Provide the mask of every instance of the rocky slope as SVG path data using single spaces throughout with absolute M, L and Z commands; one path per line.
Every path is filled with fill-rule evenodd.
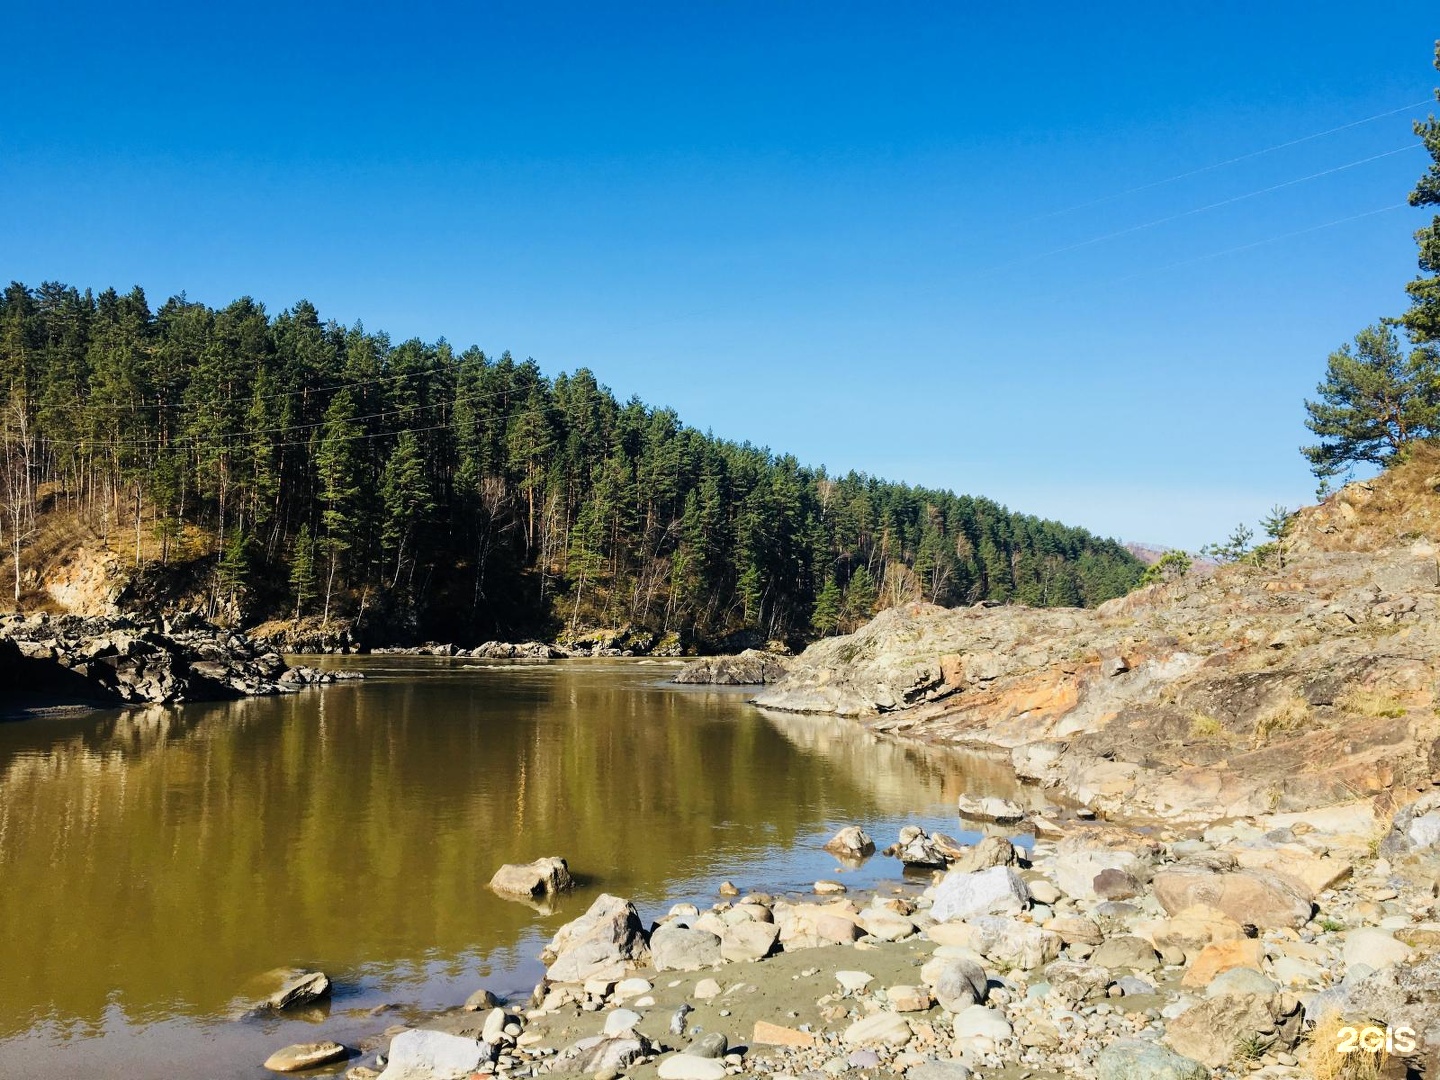
M 1231 565 L 1209 575 L 1149 587 L 1090 611 L 978 606 L 964 611 L 916 605 L 886 611 L 857 633 L 816 643 L 792 663 L 789 675 L 757 696 L 756 703 L 774 709 L 852 715 L 873 728 L 938 742 L 981 744 L 1006 749 L 1021 775 L 1051 786 L 1107 815 L 1201 822 L 1242 815 L 1301 810 L 1366 797 L 1395 800 L 1440 780 L 1440 726 L 1434 704 L 1440 668 L 1440 452 L 1428 450 L 1373 481 L 1353 484 L 1298 514 L 1286 539 L 1261 565 Z

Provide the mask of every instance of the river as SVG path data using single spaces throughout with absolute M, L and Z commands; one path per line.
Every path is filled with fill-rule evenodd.
M 981 759 L 879 739 L 848 720 L 764 715 L 735 690 L 666 685 L 673 666 L 641 661 L 502 662 L 375 656 L 325 661 L 364 670 L 367 679 L 281 697 L 31 719 L 0 724 L 0 1076 L 30 1078 L 269 1077 L 259 1063 L 279 1045 L 322 1038 L 354 1042 L 410 1015 L 458 1004 L 482 984 L 503 995 L 526 995 L 543 971 L 535 956 L 544 942 L 602 891 L 630 897 L 649 919 L 681 899 L 713 902 L 718 883 L 804 891 L 821 876 L 863 886 L 898 876 L 898 863 L 878 855 L 856 870 L 840 867 L 820 846 L 841 824 L 862 823 L 883 847 L 909 821 L 958 833 L 953 801 L 961 792 L 1015 794 L 1006 771 Z M 300 1018 L 238 1020 L 263 972 L 292 965 L 324 969 L 337 983 L 332 1004 Z M 484 886 L 500 863 L 564 855 L 582 886 L 548 913 L 496 897 Z

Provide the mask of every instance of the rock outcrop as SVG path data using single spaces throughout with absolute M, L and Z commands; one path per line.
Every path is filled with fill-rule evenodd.
M 788 673 L 788 658 L 759 650 L 749 649 L 737 655 L 705 657 L 688 664 L 673 678 L 673 682 L 683 684 L 749 685 L 773 684 Z
M 919 603 L 891 608 L 851 635 L 820 640 L 791 662 L 789 675 L 755 696 L 763 708 L 853 716 L 873 729 L 948 744 L 968 744 L 1006 750 L 1019 773 L 1110 817 L 1203 822 L 1229 817 L 1309 810 L 1355 799 L 1426 788 L 1440 777 L 1440 721 L 1434 706 L 1440 666 L 1440 495 L 1429 481 L 1440 468 L 1440 451 L 1428 449 L 1373 481 L 1350 484 L 1321 504 L 1297 513 L 1287 536 L 1258 566 L 1247 562 L 1145 588 L 1091 610 L 982 605 L 953 611 Z M 1408 845 L 1440 838 L 1440 818 L 1420 814 Z

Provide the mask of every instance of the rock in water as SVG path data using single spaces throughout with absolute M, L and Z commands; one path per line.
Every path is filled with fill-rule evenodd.
M 929 867 L 944 867 L 947 863 L 946 856 L 923 830 L 916 826 L 906 826 L 900 830 L 897 843 L 886 849 L 885 854 L 895 857 L 907 865 Z
M 289 1073 L 308 1069 L 342 1059 L 349 1053 L 344 1046 L 338 1043 L 326 1041 L 291 1045 L 275 1052 L 264 1063 L 263 1067 L 274 1072 Z
M 488 886 L 499 894 L 530 899 L 543 896 L 553 896 L 574 886 L 565 858 L 546 857 L 527 864 L 506 864 L 499 867 Z
M 267 1005 L 272 1009 L 281 1010 L 308 1005 L 329 996 L 332 983 L 323 972 L 302 972 L 288 979 L 281 988 L 267 999 Z
M 1019 855 L 1009 840 L 999 837 L 986 837 L 973 847 L 962 847 L 952 858 L 952 869 L 964 872 L 975 872 L 997 866 L 1013 866 L 1019 864 Z
M 433 1030 L 411 1029 L 397 1034 L 391 1041 L 388 1063 L 379 1080 L 461 1080 L 492 1059 L 493 1051 L 488 1045 L 478 1040 Z
M 501 1005 L 500 999 L 488 989 L 483 988 L 474 992 L 466 1001 L 463 1007 L 465 1011 L 475 1012 L 482 1011 L 488 1011 Z
M 773 683 L 784 677 L 788 670 L 788 664 L 783 658 L 771 653 L 749 649 L 736 656 L 707 657 L 687 665 L 674 677 L 673 682 L 682 684 L 759 685 Z
M 856 860 L 872 855 L 876 849 L 873 839 L 860 827 L 852 825 L 841 829 L 824 845 L 824 849 L 842 858 Z
M 959 815 L 967 819 L 1005 824 L 1019 822 L 1025 815 L 1023 808 L 1009 800 L 995 796 L 986 796 L 978 797 L 962 794 L 958 799 L 957 807 Z

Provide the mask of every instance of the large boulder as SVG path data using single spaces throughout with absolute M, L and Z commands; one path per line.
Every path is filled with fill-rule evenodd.
M 270 1055 L 263 1064 L 264 1069 L 284 1073 L 297 1072 L 313 1068 L 346 1058 L 348 1052 L 343 1045 L 332 1041 L 316 1042 L 290 1045 Z
M 966 872 L 974 872 L 998 866 L 1014 866 L 1019 864 L 1020 860 L 1018 852 L 1008 839 L 1000 837 L 985 837 L 976 845 L 962 848 L 959 853 L 951 862 L 951 869 Z
M 957 799 L 957 808 L 960 817 L 984 822 L 1003 823 L 1017 823 L 1025 817 L 1025 810 L 1015 802 L 996 796 L 974 796 L 963 794 Z
M 492 1061 L 494 1049 L 480 1040 L 433 1030 L 411 1029 L 398 1034 L 391 1040 L 388 1063 L 379 1080 L 463 1080 L 479 1069 L 482 1063 Z
M 789 664 L 784 658 L 772 653 L 748 649 L 738 655 L 701 658 L 687 665 L 674 677 L 673 682 L 683 684 L 746 685 L 774 684 L 787 674 Z
M 956 1013 L 967 1007 L 985 1002 L 988 990 L 988 982 L 983 968 L 976 962 L 962 958 L 951 958 L 943 961 L 938 970 L 931 973 L 931 986 L 936 1000 L 947 1012 Z
M 282 1010 L 303 1007 L 324 999 L 330 995 L 332 987 L 330 979 L 322 972 L 301 971 L 292 973 L 285 978 L 281 986 L 266 999 L 266 1006 L 275 1010 Z
M 855 861 L 874 854 L 876 847 L 871 837 L 860 826 L 851 825 L 840 829 L 824 846 L 825 850 L 843 859 Z
M 1052 868 L 1057 886 L 1066 894 L 1077 900 L 1094 900 L 1098 898 L 1095 889 L 1095 878 L 1107 870 L 1120 870 L 1134 877 L 1138 872 L 1142 861 L 1133 851 L 1081 845 L 1072 839 L 1061 844 L 1052 862 Z
M 1236 994 L 1213 997 L 1196 1004 L 1169 1023 L 1164 1040 L 1174 1051 L 1217 1069 L 1230 1064 L 1242 1050 L 1258 1049 L 1288 1051 L 1297 1043 L 1304 1018 L 1299 1001 L 1287 994 L 1271 995 Z
M 1173 915 L 1197 905 L 1207 905 L 1240 923 L 1268 929 L 1297 928 L 1309 920 L 1313 910 L 1312 898 L 1299 883 L 1265 870 L 1212 871 L 1197 867 L 1171 870 L 1156 874 L 1152 883 L 1155 897 L 1168 914 Z
M 777 902 L 773 914 L 779 927 L 779 941 L 786 951 L 836 943 L 849 944 L 863 936 L 864 932 L 857 924 L 858 911 L 854 904 L 844 899 L 823 905 L 809 903 L 791 904 Z
M 1411 1060 L 1424 1063 L 1424 1076 L 1440 1076 L 1440 953 L 1433 952 L 1412 963 L 1391 966 L 1370 974 L 1349 991 L 1348 1000 L 1353 1012 L 1393 1029 L 1407 1027 L 1416 1033 L 1417 1050 Z
M 727 962 L 751 961 L 765 958 L 773 950 L 778 939 L 780 928 L 775 923 L 749 920 L 727 925 L 721 935 L 721 956 Z
M 935 920 L 966 919 L 974 915 L 997 914 L 1017 914 L 1025 909 L 1031 898 L 1025 883 L 1013 869 L 1002 865 L 975 872 L 951 871 L 935 888 L 935 895 L 930 914 Z
M 496 872 L 488 885 L 491 889 L 503 895 L 528 899 L 554 895 L 574 887 L 574 881 L 569 872 L 566 859 L 558 857 L 547 857 L 525 864 L 504 864 Z
M 1059 954 L 1062 943 L 1061 938 L 1053 932 L 1005 917 L 995 916 L 976 916 L 962 923 L 949 925 L 965 928 L 966 934 L 950 938 L 952 942 L 973 950 L 995 963 L 1024 970 L 1033 970 L 1055 959 Z
M 905 826 L 900 830 L 897 842 L 886 849 L 884 853 L 898 859 L 907 866 L 934 867 L 938 868 L 946 866 L 948 861 L 945 845 L 940 844 L 922 829 L 916 826 Z
M 674 922 L 663 924 L 655 929 L 650 938 L 651 957 L 656 971 L 694 971 L 717 966 L 722 962 L 722 939 L 715 934 L 705 930 L 690 928 Z
M 598 978 L 617 980 L 637 964 L 648 958 L 649 951 L 640 919 L 633 905 L 627 900 L 603 893 L 592 904 L 585 914 L 561 927 L 542 954 L 549 965 L 546 977 L 553 982 L 583 982 Z

